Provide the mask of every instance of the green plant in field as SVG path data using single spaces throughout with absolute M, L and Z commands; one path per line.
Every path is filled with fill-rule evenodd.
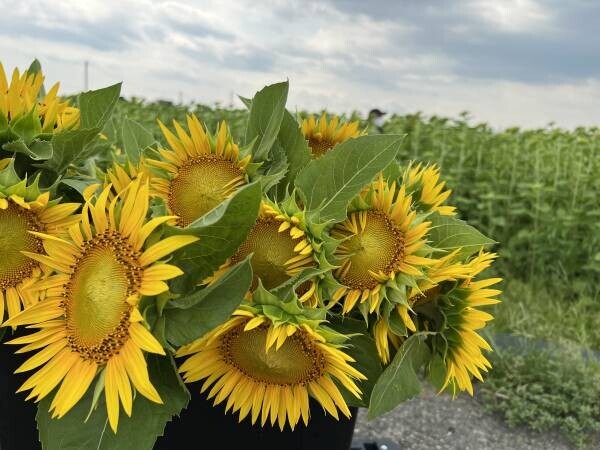
M 571 132 L 553 128 L 534 130 L 510 129 L 498 132 L 483 124 L 471 126 L 466 119 L 454 120 L 436 117 L 426 118 L 416 115 L 394 116 L 384 124 L 385 132 L 407 133 L 407 138 L 402 144 L 401 157 L 427 162 L 434 161 L 440 165 L 453 192 L 453 198 L 463 217 L 503 245 L 500 251 L 499 271 L 529 282 L 539 281 L 547 285 L 572 287 L 573 291 L 568 297 L 574 298 L 583 293 L 596 298 L 599 292 L 600 272 L 600 213 L 597 200 L 600 193 L 600 130 L 596 128 L 579 128 Z
M 501 413 L 510 425 L 526 425 L 537 431 L 557 429 L 579 447 L 583 448 L 592 442 L 598 442 L 600 428 L 600 364 L 593 355 L 588 360 L 577 350 L 568 352 L 564 347 L 540 352 L 535 350 L 524 354 L 520 351 L 509 349 L 492 356 L 494 368 L 482 390 L 486 406 L 491 410 Z
M 555 286 L 542 284 L 540 279 L 530 284 L 519 280 L 509 280 L 502 287 L 506 301 L 496 307 L 494 312 L 495 318 L 492 329 L 499 332 L 511 333 L 528 338 L 535 338 L 565 344 L 574 344 L 593 349 L 600 349 L 600 301 L 586 293 L 581 293 L 574 298 L 574 294 L 570 286 Z

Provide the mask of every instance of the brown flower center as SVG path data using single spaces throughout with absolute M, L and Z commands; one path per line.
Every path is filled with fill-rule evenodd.
M 107 231 L 84 243 L 82 251 L 72 268 L 70 279 L 64 288 L 63 301 L 67 325 L 67 338 L 71 348 L 84 358 L 100 364 L 106 363 L 112 356 L 118 353 L 129 337 L 129 319 L 132 307 L 127 301 L 129 296 L 139 291 L 142 275 L 142 269 L 137 262 L 140 254 L 133 250 L 127 239 L 115 231 Z
M 308 143 L 309 146 L 313 155 L 313 157 L 318 158 L 325 154 L 335 146 L 335 143 L 328 140 L 324 139 L 309 138 Z
M 360 221 L 360 212 L 351 213 L 347 221 L 336 226 L 333 231 L 333 235 L 338 239 L 345 239 L 338 247 L 335 254 L 342 262 L 340 268 L 334 273 L 340 282 L 354 289 L 373 289 L 379 284 L 378 280 L 372 276 L 371 272 L 377 274 L 381 272 L 387 275 L 394 271 L 404 256 L 404 236 L 400 230 L 385 213 L 375 210 L 366 211 L 366 220 Z M 357 232 L 350 228 L 350 224 L 355 224 Z
M 207 213 L 226 199 L 240 186 L 245 184 L 244 173 L 234 162 L 216 155 L 204 155 L 189 160 L 180 168 L 176 176 L 171 182 L 168 202 L 169 208 L 173 214 L 179 216 L 178 225 L 184 227 L 190 224 Z
M 253 253 L 251 264 L 254 273 L 253 290 L 257 286 L 259 278 L 268 290 L 281 284 L 291 277 L 286 270 L 285 263 L 290 259 L 298 254 L 293 248 L 300 242 L 302 238 L 292 238 L 287 231 L 278 232 L 281 222 L 271 217 L 259 218 L 243 243 L 232 257 L 232 262 L 237 263 Z
M 43 245 L 41 240 L 28 232 L 33 231 L 42 232 L 43 228 L 35 213 L 22 207 L 10 200 L 6 209 L 0 209 L 0 290 L 16 286 L 25 279 L 32 276 L 34 269 L 39 268 L 39 263 L 22 254 L 22 250 L 36 253 L 43 253 Z
M 302 330 L 297 330 L 293 335 L 288 337 L 281 347 L 277 351 L 273 345 L 267 352 L 265 348 L 268 326 L 264 325 L 249 331 L 243 331 L 245 324 L 241 324 L 227 332 L 221 339 L 220 351 L 226 363 L 237 368 L 248 377 L 267 384 L 288 385 L 306 384 L 317 380 L 325 373 L 326 365 L 326 360 L 322 352 L 317 348 L 308 334 Z

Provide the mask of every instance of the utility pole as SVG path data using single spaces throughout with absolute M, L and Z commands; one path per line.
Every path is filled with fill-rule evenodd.
M 84 91 L 88 91 L 88 81 L 89 67 L 89 63 L 86 59 L 84 62 Z

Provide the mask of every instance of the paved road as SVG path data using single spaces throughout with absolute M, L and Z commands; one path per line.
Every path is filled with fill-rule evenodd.
M 467 395 L 462 395 L 453 401 L 448 395 L 436 396 L 434 392 L 428 389 L 417 398 L 405 403 L 392 412 L 372 422 L 367 422 L 365 411 L 361 410 L 355 431 L 355 437 L 362 439 L 387 439 L 398 444 L 402 450 L 550 450 L 569 450 L 573 447 L 563 438 L 555 433 L 536 433 L 524 428 L 509 428 L 500 417 L 486 412 L 481 404 Z

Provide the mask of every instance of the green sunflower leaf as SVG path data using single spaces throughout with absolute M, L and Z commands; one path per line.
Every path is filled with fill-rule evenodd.
M 41 64 L 37 58 L 32 61 L 32 62 L 26 71 L 30 74 L 34 74 L 43 72 L 42 71 Z M 41 94 L 44 95 L 46 94 Z
M 425 343 L 425 336 L 422 332 L 413 335 L 406 340 L 400 348 L 392 361 L 377 381 L 373 389 L 370 400 L 368 414 L 368 419 L 371 420 L 394 409 L 397 405 L 417 395 L 421 389 L 421 384 L 416 372 L 429 358 L 429 349 Z
M 167 228 L 166 235 L 186 234 L 198 236 L 200 240 L 175 253 L 171 262 L 179 267 L 184 271 L 183 275 L 174 280 L 172 284 L 172 291 L 179 293 L 186 293 L 221 266 L 235 251 L 242 243 L 255 222 L 259 209 L 261 198 L 261 189 L 259 181 L 240 188 L 234 196 L 224 202 L 216 208 L 184 229 L 172 227 Z
M 4 169 L 0 171 L 0 187 L 5 187 L 3 188 L 10 187 L 22 181 L 15 170 L 14 163 L 15 163 L 14 159 L 11 159 L 8 165 Z
M 246 108 L 250 109 L 252 104 L 252 99 L 238 95 L 238 97 L 242 103 L 243 103 Z
M 131 119 L 125 118 L 122 125 L 122 139 L 125 152 L 132 163 L 137 165 L 140 159 L 140 155 L 144 149 L 153 145 L 156 141 L 152 133 L 145 128 L 139 123 Z
M 307 166 L 299 173 L 296 179 L 296 186 L 305 205 L 311 220 L 322 223 L 329 221 L 339 222 L 345 218 L 348 205 L 353 198 L 380 172 L 384 169 L 394 160 L 399 149 L 403 136 L 397 135 L 380 135 L 376 136 L 364 136 L 349 140 L 337 146 L 320 158 L 309 162 Z
M 442 216 L 436 213 L 431 215 L 428 219 L 432 222 L 431 229 L 428 235 L 430 246 L 443 251 L 451 252 L 459 248 L 462 249 L 460 253 L 463 257 L 467 257 L 479 251 L 480 249 L 494 245 L 496 242 L 484 235 L 475 228 L 463 221 L 450 216 Z
M 132 417 L 128 417 L 121 408 L 117 435 L 113 433 L 108 423 L 104 394 L 99 397 L 97 408 L 93 410 L 86 421 L 95 390 L 91 387 L 86 394 L 69 413 L 60 420 L 52 419 L 48 410 L 51 404 L 52 394 L 41 401 L 38 407 L 37 420 L 40 440 L 45 450 L 76 450 L 85 449 L 108 450 L 151 450 L 154 446 L 156 439 L 163 434 L 166 424 L 187 406 L 190 396 L 179 376 L 172 358 L 150 355 L 147 359 L 150 378 L 153 384 L 158 391 L 164 404 L 160 405 L 150 401 L 141 395 L 137 395 L 133 403 Z
M 93 184 L 98 183 L 97 179 L 89 177 L 72 177 L 70 178 L 64 178 L 60 180 L 60 185 L 65 185 L 77 192 L 80 196 L 79 201 L 83 198 L 83 193 L 89 186 Z
M 11 122 L 10 127 L 11 125 L 12 132 L 19 136 L 20 140 L 26 145 L 29 145 L 35 137 L 42 133 L 42 129 L 39 118 L 34 108 L 32 110 L 22 115 L 15 120 Z
M 306 140 L 303 135 L 298 123 L 292 115 L 286 110 L 283 117 L 277 140 L 285 152 L 288 168 L 287 172 L 283 180 L 278 184 L 276 194 L 279 199 L 284 198 L 294 184 L 297 175 L 308 163 L 311 159 L 311 153 Z
M 441 390 L 444 385 L 445 380 L 446 376 L 446 367 L 442 358 L 440 355 L 435 355 L 432 359 L 428 365 L 427 372 L 427 379 L 437 390 Z
M 88 146 L 94 141 L 100 131 L 99 127 L 89 129 L 72 130 L 53 135 L 52 141 L 53 152 L 51 158 L 36 166 L 37 167 L 50 170 L 58 174 L 63 173 L 69 165 L 75 163 L 83 161 L 89 155 L 89 150 Z
M 195 292 L 170 303 L 164 311 L 165 321 L 165 332 L 167 340 L 176 347 L 187 344 L 201 337 L 228 319 L 242 301 L 252 282 L 252 269 L 248 258 L 236 265 L 208 287 L 199 289 Z
M 99 128 L 102 129 L 104 125 L 108 120 L 119 98 L 121 90 L 121 82 L 117 84 L 96 90 L 82 93 L 79 97 L 79 105 L 81 117 L 81 129 Z
M 250 110 L 246 132 L 245 141 L 249 142 L 258 137 L 255 145 L 254 156 L 254 161 L 264 161 L 268 159 L 268 155 L 277 138 L 285 111 L 285 106 L 289 88 L 288 81 L 267 86 L 255 94 L 250 106 Z
M 24 154 L 33 160 L 46 160 L 52 157 L 53 152 L 53 148 L 51 143 L 47 141 L 35 139 L 28 145 L 22 140 L 20 138 L 19 140 L 7 143 L 2 148 L 7 151 Z

